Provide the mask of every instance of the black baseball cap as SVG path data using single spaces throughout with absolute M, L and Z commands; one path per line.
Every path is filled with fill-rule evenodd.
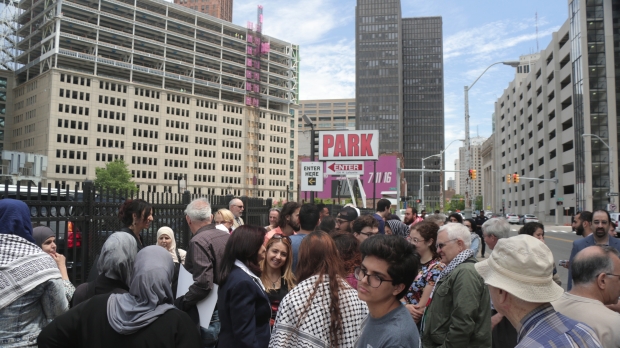
M 354 208 L 350 207 L 343 207 L 345 208 L 341 209 L 338 215 L 338 218 L 348 221 L 353 221 L 358 217 L 358 213 L 357 212 Z

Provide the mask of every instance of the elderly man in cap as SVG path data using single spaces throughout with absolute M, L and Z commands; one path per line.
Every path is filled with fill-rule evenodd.
M 341 232 L 352 233 L 352 223 L 358 216 L 357 211 L 352 207 L 345 207 L 340 210 L 336 219 L 336 230 Z
M 557 300 L 562 297 L 563 289 L 552 280 L 553 264 L 553 255 L 549 248 L 539 240 L 529 235 L 519 235 L 511 238 L 500 239 L 490 257 L 486 260 L 475 264 L 476 271 L 481 275 L 488 287 L 494 306 L 498 312 L 506 316 L 518 331 L 517 344 L 518 348 L 535 347 L 602 347 L 594 331 L 587 325 L 569 318 L 555 311 L 550 302 Z
M 604 347 L 620 347 L 620 314 L 610 309 L 606 305 L 616 305 L 620 296 L 620 262 L 619 253 L 615 248 L 608 246 L 590 246 L 577 253 L 571 265 L 573 281 L 573 286 L 570 292 L 566 292 L 559 300 L 551 302 L 555 310 L 573 319 L 582 321 L 593 328 Z

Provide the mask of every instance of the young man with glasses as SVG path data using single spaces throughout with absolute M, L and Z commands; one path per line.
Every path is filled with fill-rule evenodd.
M 350 207 L 344 207 L 339 213 L 336 219 L 336 230 L 341 232 L 352 233 L 351 226 L 353 221 L 358 217 L 358 213 L 354 208 Z
M 405 347 L 417 348 L 421 346 L 419 333 L 410 313 L 400 302 L 417 274 L 414 270 L 418 269 L 420 265 L 420 259 L 414 247 L 402 237 L 390 235 L 379 235 L 367 239 L 361 244 L 360 249 L 363 258 L 361 266 L 355 269 L 355 276 L 358 281 L 358 298 L 368 304 L 369 315 L 361 324 L 361 334 L 355 345 L 360 348 Z
M 353 235 L 357 238 L 360 243 L 364 242 L 368 238 L 379 234 L 379 225 L 377 221 L 373 216 L 369 215 L 363 215 L 353 221 L 352 225 L 352 229 Z

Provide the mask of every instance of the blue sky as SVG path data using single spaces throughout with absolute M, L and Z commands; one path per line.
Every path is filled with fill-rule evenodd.
M 567 0 L 550 0 L 538 1 L 528 0 L 514 1 L 480 0 L 473 1 L 439 0 L 401 0 L 402 17 L 442 16 L 444 44 L 445 119 L 446 145 L 453 140 L 464 137 L 464 107 L 463 86 L 471 84 L 486 67 L 497 61 L 516 60 L 522 55 L 536 52 L 536 29 L 535 14 L 538 13 L 538 37 L 539 51 L 547 47 L 552 35 L 568 18 Z M 339 98 L 354 98 L 355 91 L 355 0 L 266 0 L 259 3 L 264 7 L 264 33 L 300 45 L 301 58 L 300 99 Z M 492 132 L 491 120 L 495 101 L 514 77 L 514 68 L 499 65 L 490 69 L 470 92 L 470 135 L 489 137 Z M 246 0 L 234 0 L 233 23 L 245 26 L 248 20 L 255 21 L 257 3 Z M 446 149 L 446 169 L 453 169 L 454 160 L 458 157 L 458 142 Z

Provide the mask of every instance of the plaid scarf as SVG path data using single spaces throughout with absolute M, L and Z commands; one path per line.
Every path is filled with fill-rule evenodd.
M 17 299 L 30 291 L 40 284 L 52 279 L 60 279 L 61 275 L 57 265 L 51 256 L 41 250 L 38 246 L 19 236 L 10 234 L 0 234 L 0 309 L 3 309 Z

